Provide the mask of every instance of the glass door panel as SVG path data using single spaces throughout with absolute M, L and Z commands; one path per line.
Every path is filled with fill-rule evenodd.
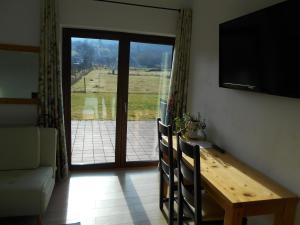
M 127 142 L 126 151 L 126 161 L 129 162 L 152 161 L 158 161 L 157 136 L 156 118 L 162 116 L 160 112 L 165 112 L 165 108 L 162 107 L 167 105 L 166 104 L 169 89 L 172 61 L 173 45 L 143 43 L 139 42 L 130 42 L 130 54 L 129 77 L 128 102 Z
M 85 38 L 72 37 L 71 40 L 71 144 L 72 150 L 71 165 L 78 165 L 115 163 L 116 104 L 117 94 L 118 70 L 118 61 L 119 41 L 113 40 Z

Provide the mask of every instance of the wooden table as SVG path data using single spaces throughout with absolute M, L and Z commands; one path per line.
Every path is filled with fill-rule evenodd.
M 211 148 L 201 148 L 201 170 L 202 184 L 208 192 L 225 210 L 225 218 L 224 225 L 242 225 L 242 217 L 254 216 L 268 214 L 274 214 L 274 225 L 294 225 L 294 220 L 296 208 L 299 198 L 295 195 L 268 178 L 257 171 L 235 159 L 233 156 L 228 153 L 222 153 Z M 189 157 L 182 155 L 192 168 L 193 166 L 193 160 Z M 176 137 L 174 137 L 173 144 L 174 151 L 176 151 L 177 147 Z

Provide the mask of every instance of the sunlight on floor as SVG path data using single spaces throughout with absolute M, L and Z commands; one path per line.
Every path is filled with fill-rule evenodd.
M 76 222 L 81 221 L 82 224 L 90 224 L 95 218 L 101 214 L 99 207 L 96 207 L 97 201 L 99 204 L 99 201 L 109 199 L 110 193 L 120 192 L 122 194 L 119 181 L 117 176 L 86 176 L 82 177 L 81 176 L 77 177 L 70 177 L 69 192 L 68 204 L 67 213 L 67 222 Z M 124 199 L 121 195 L 120 197 Z
M 121 171 L 119 172 L 99 175 L 99 173 L 94 173 L 90 175 L 74 175 L 70 178 L 68 192 L 68 197 L 66 209 L 66 217 L 65 222 L 70 223 L 81 222 L 81 225 L 114 225 L 118 224 L 127 225 L 132 224 L 136 225 L 149 224 L 166 224 L 158 206 L 158 174 L 156 169 L 150 172 L 146 170 L 139 171 L 125 172 Z

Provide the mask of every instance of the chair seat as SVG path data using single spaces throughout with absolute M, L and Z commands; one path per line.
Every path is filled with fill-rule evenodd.
M 210 197 L 206 192 L 202 192 L 202 213 L 203 221 L 209 221 L 224 220 L 225 211 L 217 204 L 215 200 Z

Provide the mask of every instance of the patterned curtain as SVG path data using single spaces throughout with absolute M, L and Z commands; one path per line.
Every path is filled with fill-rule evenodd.
M 168 102 L 168 108 L 167 112 L 168 124 L 174 124 L 174 119 L 177 117 L 181 117 L 186 112 L 187 104 L 187 98 L 188 78 L 189 74 L 190 52 L 191 37 L 192 25 L 192 9 L 182 9 L 180 12 L 177 24 L 177 30 L 176 35 L 174 56 L 172 73 L 171 78 L 169 95 Z
M 39 85 L 39 98 L 40 102 L 38 112 L 38 124 L 42 127 L 52 127 L 57 128 L 58 133 L 57 150 L 56 157 L 57 155 L 57 171 L 56 176 L 58 180 L 60 180 L 68 176 L 68 163 L 66 147 L 63 107 L 62 84 L 60 68 L 59 55 L 57 37 L 57 31 L 56 0 L 43 0 L 42 16 L 41 23 L 40 55 Z

